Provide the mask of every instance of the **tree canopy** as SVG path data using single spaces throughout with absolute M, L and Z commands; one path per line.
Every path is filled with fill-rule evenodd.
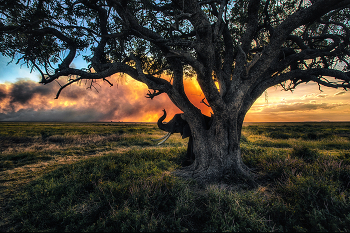
M 263 89 L 280 83 L 285 89 L 291 89 L 304 82 L 314 81 L 324 86 L 349 88 L 349 1 L 262 0 L 211 1 L 155 0 L 118 1 L 114 0 L 99 1 L 69 0 L 17 0 L 15 1 L 3 1 L 0 6 L 1 54 L 12 57 L 19 56 L 18 62 L 23 62 L 40 71 L 42 76 L 41 83 L 49 83 L 63 76 L 69 76 L 68 82 L 61 88 L 83 79 L 102 79 L 108 82 L 108 77 L 120 71 L 145 84 L 155 92 L 148 94 L 151 98 L 164 92 L 172 95 L 174 91 L 184 95 L 181 80 L 184 74 L 207 78 L 198 81 L 208 101 L 212 102 L 212 96 L 229 94 L 244 79 L 250 79 Z M 90 65 L 85 70 L 69 67 L 79 53 L 89 54 L 83 57 Z M 174 76 L 172 82 L 161 79 L 159 74 L 166 71 Z M 204 72 L 210 62 L 211 75 L 200 74 Z M 330 81 L 327 77 L 333 77 L 337 80 Z M 215 87 L 214 82 L 219 82 L 219 88 Z M 178 66 L 174 60 L 180 61 Z

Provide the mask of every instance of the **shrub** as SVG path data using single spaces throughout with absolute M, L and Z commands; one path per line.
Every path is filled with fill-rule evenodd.
M 306 138 L 310 140 L 316 140 L 320 137 L 317 136 L 319 135 L 313 132 L 309 132 L 308 134 L 307 132 Z
M 294 146 L 292 151 L 290 155 L 295 158 L 300 158 L 304 160 L 306 162 L 312 162 L 316 160 L 319 156 L 317 150 L 309 149 L 307 146 L 303 145 L 297 145 L 295 146 Z
M 269 137 L 275 139 L 289 139 L 290 137 L 291 136 L 285 133 L 279 132 L 272 132 L 268 134 Z

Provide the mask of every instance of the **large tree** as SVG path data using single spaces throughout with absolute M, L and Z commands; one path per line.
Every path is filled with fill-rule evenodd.
M 350 0 L 133 0 L 12 0 L 0 2 L 0 11 L 1 53 L 26 63 L 40 72 L 42 77 L 41 83 L 46 84 L 60 79 L 67 82 L 58 89 L 57 98 L 64 88 L 81 80 L 96 80 L 101 79 L 109 83 L 108 77 L 117 73 L 124 73 L 137 80 L 146 84 L 150 90 L 147 97 L 152 98 L 164 93 L 168 95 L 171 100 L 183 113 L 182 118 L 188 122 L 192 135 L 193 151 L 196 157 L 194 163 L 178 172 L 184 176 L 191 177 L 202 182 L 209 182 L 228 177 L 232 179 L 243 179 L 252 184 L 254 180 L 249 170 L 242 162 L 240 147 L 241 130 L 245 115 L 257 98 L 269 87 L 280 84 L 285 90 L 291 90 L 300 84 L 312 81 L 324 86 L 345 89 L 350 87 L 349 37 Z M 184 91 L 184 78 L 190 74 L 198 83 L 213 113 L 210 127 L 205 123 L 205 119 L 200 110 L 191 103 Z M 74 58 L 84 53 L 89 66 L 85 69 L 78 69 L 71 66 Z M 162 78 L 165 73 L 172 76 L 170 80 Z

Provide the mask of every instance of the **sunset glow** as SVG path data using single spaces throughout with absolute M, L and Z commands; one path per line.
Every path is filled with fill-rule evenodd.
M 59 88 L 59 84 L 53 83 L 44 86 L 30 79 L 19 79 L 13 83 L 7 82 L 0 84 L 0 121 L 87 121 L 140 122 L 156 122 L 162 114 L 162 109 L 166 109 L 169 118 L 175 114 L 181 112 L 170 100 L 166 94 L 161 94 L 152 100 L 145 97 L 148 92 L 147 86 L 124 75 L 115 75 L 109 79 L 114 84 L 111 88 L 107 82 L 98 81 L 94 88 L 88 89 L 89 85 L 84 83 L 75 84 L 64 89 L 58 99 L 54 99 Z M 323 92 L 319 90 L 317 85 L 310 83 L 298 87 L 293 93 L 289 91 L 282 91 L 282 87 L 272 87 L 267 90 L 267 97 L 264 93 L 253 105 L 245 118 L 245 122 L 291 122 L 314 121 L 350 121 L 350 110 L 349 101 L 350 93 L 340 89 L 322 88 Z M 184 80 L 185 91 L 189 99 L 196 107 L 200 108 L 203 114 L 211 116 L 211 109 L 202 103 L 204 96 L 196 80 L 188 78 Z
M 152 100 L 145 97 L 148 92 L 147 86 L 125 75 L 117 74 L 108 79 L 113 83 L 112 88 L 107 82 L 99 81 L 90 90 L 88 82 L 83 82 L 71 85 L 63 90 L 58 100 L 54 98 L 60 87 L 56 82 L 45 85 L 39 84 L 39 74 L 35 72 L 30 73 L 30 69 L 25 66 L 18 66 L 13 63 L 7 64 L 11 60 L 0 55 L 0 63 L 3 71 L 0 76 L 0 121 L 75 121 L 152 122 L 156 122 L 166 108 L 168 115 L 166 122 L 175 114 L 182 112 L 170 100 L 166 94 L 159 95 Z M 313 83 L 299 85 L 293 92 L 283 91 L 281 87 L 272 87 L 255 102 L 245 117 L 245 122 L 292 122 L 315 121 L 350 121 L 350 92 L 340 89 L 322 87 L 320 92 L 318 85 Z M 195 78 L 184 78 L 185 92 L 192 103 L 201 110 L 203 114 L 210 116 L 213 111 L 202 102 L 204 96 Z M 74 60 L 74 66 L 81 67 L 87 66 L 83 59 L 79 57 Z M 59 80 L 61 85 L 65 83 L 66 79 L 62 76 Z M 162 76 L 161 77 L 170 81 L 170 77 Z

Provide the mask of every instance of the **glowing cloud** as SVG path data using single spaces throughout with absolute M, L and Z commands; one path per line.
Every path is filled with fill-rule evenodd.
M 104 81 L 95 83 L 96 88 L 86 89 L 90 86 L 84 82 L 72 85 L 63 90 L 59 98 L 55 99 L 59 86 L 53 83 L 44 86 L 28 79 L 21 79 L 14 83 L 0 84 L 0 121 L 103 121 L 144 122 L 156 122 L 162 114 L 162 109 L 166 108 L 168 115 L 167 122 L 174 114 L 182 112 L 170 100 L 166 94 L 161 94 L 153 99 L 145 98 L 148 91 L 147 86 L 126 76 L 115 75 L 109 80 L 115 85 L 111 87 Z M 245 121 L 257 122 L 270 121 L 285 121 L 336 120 L 349 121 L 349 93 L 342 91 L 325 91 L 319 94 L 315 94 L 310 87 L 302 87 L 294 92 L 282 92 L 277 88 L 273 87 L 268 90 L 268 103 L 263 95 L 259 98 L 247 114 Z M 195 78 L 184 80 L 185 91 L 189 99 L 196 107 L 200 108 L 203 114 L 210 116 L 212 112 L 211 108 L 207 106 L 207 102 Z
M 162 114 L 162 109 L 166 109 L 170 117 L 175 114 L 181 112 L 170 100 L 165 93 L 151 100 L 145 97 L 148 92 L 147 86 L 130 78 L 123 76 L 116 75 L 110 79 L 115 85 L 111 87 L 106 83 L 101 81 L 95 84 L 96 89 L 86 90 L 90 86 L 83 83 L 76 85 L 72 85 L 63 90 L 59 98 L 54 99 L 59 86 L 53 83 L 44 86 L 28 79 L 22 79 L 14 83 L 0 84 L 0 121 L 114 121 L 147 122 L 156 122 Z M 192 80 L 185 80 L 186 91 L 190 100 L 199 107 L 204 107 L 206 113 L 210 115 L 210 108 L 199 102 L 205 97 L 200 92 L 199 86 Z
M 334 94 L 335 95 L 343 95 L 347 92 L 343 91 L 341 91 Z

